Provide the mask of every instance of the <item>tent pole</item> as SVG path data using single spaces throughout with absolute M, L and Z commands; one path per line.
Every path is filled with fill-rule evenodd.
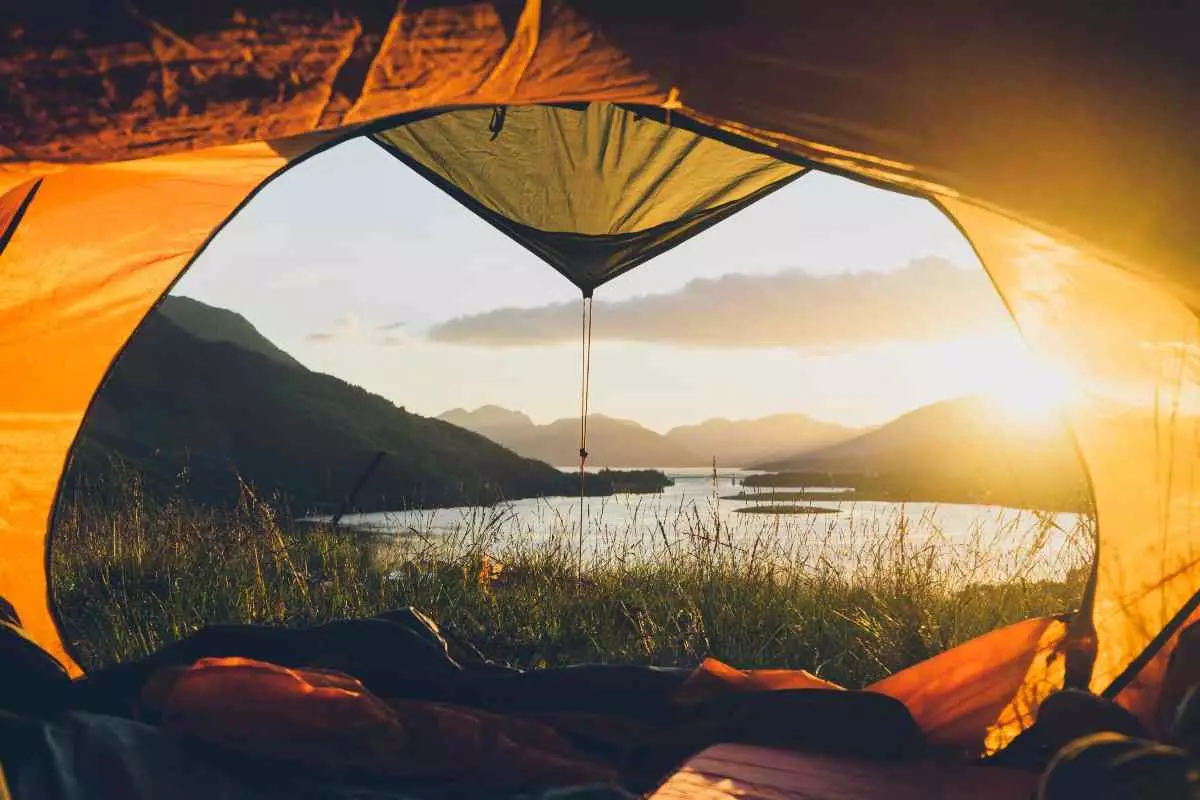
M 1098 528 L 1093 527 L 1093 558 L 1080 607 L 1068 624 L 1068 646 L 1065 657 L 1064 688 L 1088 691 L 1091 682 L 1097 651 L 1097 636 L 1094 622 L 1094 610 L 1096 590 L 1098 579 L 1100 546 Z M 1096 517 L 1093 504 L 1092 511 L 1093 521 Z
M 1100 696 L 1109 699 L 1114 698 L 1134 680 L 1200 606 L 1200 591 L 1196 591 L 1163 628 L 1112 682 L 1102 691 Z

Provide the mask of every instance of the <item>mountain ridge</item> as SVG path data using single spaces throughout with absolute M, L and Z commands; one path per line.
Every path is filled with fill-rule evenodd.
M 698 454 L 710 453 L 723 463 L 745 467 L 766 459 L 780 457 L 805 449 L 813 449 L 845 441 L 861 434 L 864 430 L 821 421 L 802 413 L 793 412 L 775 414 L 753 419 L 737 419 L 713 418 L 691 425 L 677 426 L 664 434 L 669 438 L 680 442 Z
M 186 332 L 199 339 L 212 342 L 225 342 L 265 356 L 285 365 L 306 369 L 299 361 L 265 337 L 242 315 L 231 310 L 210 305 L 185 295 L 167 295 L 153 313 L 161 315 Z
M 542 425 L 536 424 L 521 412 L 494 406 L 484 406 L 479 409 L 460 413 L 461 409 L 453 409 L 435 418 L 463 425 L 523 456 L 563 467 L 578 463 L 580 442 L 580 422 L 578 418 L 564 417 Z M 660 434 L 633 421 L 594 413 L 588 415 L 588 439 L 589 463 L 597 467 L 630 468 L 674 468 L 694 466 L 700 463 L 698 456 Z M 505 420 L 525 420 L 510 424 L 488 424 Z
M 178 298 L 168 296 L 134 336 L 97 395 L 72 458 L 70 481 L 113 478 L 114 459 L 139 474 L 146 492 L 170 496 L 178 491 L 204 503 L 226 504 L 239 498 L 243 479 L 264 499 L 278 494 L 293 511 L 339 506 L 377 452 L 387 452 L 361 493 L 356 511 L 489 503 L 504 499 L 578 492 L 567 477 L 550 465 L 518 456 L 486 438 L 441 421 L 412 414 L 383 397 L 280 357 L 274 346 L 239 316 L 192 300 L 183 303 L 191 330 L 202 329 L 199 336 L 177 324 Z
M 1086 475 L 1066 422 L 1051 413 L 1040 419 L 1012 419 L 997 402 L 983 395 L 970 395 L 936 402 L 903 414 L 885 425 L 847 441 L 755 465 L 757 469 L 773 473 L 860 475 L 876 491 L 884 491 L 896 499 L 986 502 L 1024 507 L 1080 507 L 1090 495 Z
M 594 463 L 622 467 L 698 467 L 710 465 L 714 457 L 725 466 L 744 467 L 755 461 L 792 452 L 807 447 L 819 447 L 851 438 L 864 431 L 821 421 L 800 413 L 782 413 L 749 420 L 710 419 L 693 425 L 677 426 L 664 433 L 657 432 L 635 421 L 593 412 L 588 416 L 589 448 Z M 545 424 L 537 424 L 523 412 L 494 405 L 486 405 L 473 410 L 458 408 L 444 412 L 436 417 L 488 437 L 520 454 L 565 466 L 577 458 L 579 435 L 579 418 L 566 416 Z

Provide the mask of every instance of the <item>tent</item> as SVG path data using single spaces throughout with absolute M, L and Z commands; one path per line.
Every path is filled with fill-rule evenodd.
M 780 0 L 630 3 L 623 0 L 436 0 L 398 5 L 357 0 L 181 4 L 150 1 L 19 5 L 6 10 L 0 60 L 0 586 L 40 643 L 65 659 L 47 588 L 47 532 L 59 482 L 90 399 L 139 323 L 227 221 L 269 180 L 328 147 L 354 137 L 369 137 L 573 280 L 586 293 L 814 168 L 931 200 L 955 222 L 974 247 L 1033 352 L 1071 376 L 1066 410 L 1092 484 L 1099 531 L 1097 573 L 1072 626 L 1044 620 L 965 645 L 909 691 L 909 703 L 937 705 L 936 677 L 975 676 L 996 742 L 1011 736 L 1045 692 L 1068 681 L 1108 692 L 1137 712 L 1148 710 L 1171 636 L 1196 609 L 1200 577 L 1200 452 L 1200 248 L 1191 219 L 1200 202 L 1200 108 L 1194 89 L 1200 66 L 1191 4 L 1005 3 L 811 3 Z M 1016 680 L 980 677 L 1001 654 L 1020 667 Z

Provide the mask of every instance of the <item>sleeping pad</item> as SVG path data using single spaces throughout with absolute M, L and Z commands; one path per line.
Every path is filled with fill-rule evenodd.
M 140 762 L 151 771 L 181 759 L 247 791 L 272 792 L 285 783 L 392 793 L 378 796 L 527 796 L 552 789 L 607 786 L 611 792 L 651 790 L 683 760 L 714 742 L 738 742 L 876 759 L 907 760 L 923 752 L 922 734 L 902 703 L 879 694 L 843 691 L 800 671 L 741 672 L 709 659 L 696 670 L 597 665 L 522 671 L 494 664 L 445 633 L 421 613 L 407 608 L 366 620 L 342 621 L 300 630 L 250 626 L 211 626 L 140 661 L 101 670 L 71 683 L 63 701 L 44 710 L 36 724 L 42 742 L 61 743 L 21 760 L 29 768 L 19 775 L 62 774 L 110 759 L 134 772 Z M 161 779 L 188 771 L 172 766 Z M 129 797 L 150 797 L 135 786 Z

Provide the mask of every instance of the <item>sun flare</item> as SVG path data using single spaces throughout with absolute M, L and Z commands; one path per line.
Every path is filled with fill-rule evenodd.
M 1031 354 L 1022 342 L 1015 345 L 1002 341 L 983 348 L 979 357 L 987 363 L 989 379 L 983 393 L 996 404 L 999 411 L 1016 424 L 1041 424 L 1055 421 L 1071 397 L 1071 381 L 1063 370 Z

